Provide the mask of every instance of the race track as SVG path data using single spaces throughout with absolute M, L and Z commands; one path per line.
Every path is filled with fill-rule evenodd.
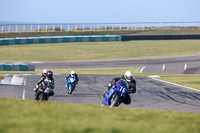
M 141 68 L 145 67 L 146 68 L 142 71 L 145 73 L 168 73 L 187 74 L 200 74 L 200 55 L 195 55 L 197 56 L 186 56 L 174 57 L 154 58 L 137 59 L 121 60 L 98 61 L 91 61 L 71 62 L 51 62 L 35 63 L 31 63 L 35 65 L 36 69 L 45 69 L 43 68 L 52 69 L 60 69 L 79 68 L 105 68 L 124 67 L 132 67 Z M 162 71 L 163 64 L 165 64 L 166 68 L 166 71 Z M 187 64 L 187 71 L 184 71 L 184 65 Z
M 135 76 L 137 83 L 137 92 L 131 95 L 132 104 L 128 105 L 121 104 L 120 107 L 131 108 L 140 108 L 162 110 L 170 110 L 179 111 L 200 113 L 200 91 L 190 89 L 166 83 L 144 76 Z M 54 74 L 55 84 L 56 82 L 55 92 L 54 96 L 50 97 L 50 101 L 56 101 L 66 103 L 91 104 L 95 104 L 101 106 L 103 92 L 106 90 L 108 82 L 112 80 L 116 76 L 108 75 L 79 75 L 80 81 L 72 95 L 67 94 L 64 80 L 67 75 Z M 135 66 L 139 67 L 146 66 L 143 72 L 147 71 L 153 71 L 154 68 L 151 69 L 151 66 L 159 65 L 168 60 L 168 63 L 174 67 L 169 68 L 175 72 L 179 72 L 175 66 L 180 63 L 182 64 L 185 60 L 183 61 L 179 56 L 174 58 L 160 58 L 136 60 L 103 61 L 80 62 L 56 63 L 40 63 L 36 65 L 36 69 L 51 68 L 87 68 L 90 66 L 89 68 L 112 67 L 111 61 L 115 67 L 118 63 L 118 67 L 135 67 Z M 0 97 L 23 98 L 33 100 L 34 94 L 33 88 L 40 77 L 38 74 L 26 75 L 26 86 L 0 85 Z M 199 72 L 199 62 L 200 56 L 191 56 L 189 57 L 185 57 L 190 64 L 190 68 L 194 67 L 198 69 L 196 69 L 195 74 Z M 179 73 L 184 72 L 182 69 Z M 130 64 L 126 63 L 129 62 Z
M 135 78 L 137 82 L 137 92 L 131 95 L 132 104 L 128 105 L 121 104 L 120 107 L 131 108 L 141 108 L 161 110 L 169 110 L 189 112 L 193 112 L 200 113 L 200 92 L 173 85 L 168 84 L 161 82 L 155 80 L 147 77 L 137 76 Z M 114 76 L 110 75 L 111 76 L 93 75 L 79 75 L 80 81 L 72 95 L 67 94 L 64 79 L 66 75 L 56 75 L 54 76 L 56 83 L 55 92 L 54 96 L 50 97 L 50 101 L 56 101 L 65 103 L 65 102 L 69 103 L 88 104 L 95 104 L 101 106 L 101 98 L 103 93 L 106 89 L 108 81 L 112 80 Z M 40 77 L 40 75 L 27 75 L 26 78 L 25 99 L 33 100 L 34 93 L 33 88 L 35 84 Z M 8 85 L 0 85 L 0 91 L 7 90 L 13 90 L 8 93 L 0 93 L 0 97 L 8 95 L 10 97 L 21 98 L 23 93 L 23 86 L 15 86 L 15 87 Z

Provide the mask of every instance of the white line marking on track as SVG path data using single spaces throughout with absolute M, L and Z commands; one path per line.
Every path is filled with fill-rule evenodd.
M 144 72 L 143 71 L 146 67 L 145 66 L 140 69 L 140 73 Z
M 185 86 L 174 83 L 166 81 L 160 79 L 154 78 L 152 78 L 152 79 L 166 83 L 177 86 L 189 89 L 195 91 L 200 92 L 200 90 L 195 89 L 190 87 Z
M 23 101 L 25 99 L 25 95 L 26 85 L 26 75 L 24 75 L 24 86 L 22 96 Z
M 29 62 L 32 63 L 37 64 L 42 63 L 44 62 Z

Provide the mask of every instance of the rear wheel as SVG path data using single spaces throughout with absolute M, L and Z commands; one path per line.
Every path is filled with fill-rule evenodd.
M 120 105 L 118 105 L 120 98 L 117 94 L 115 97 L 112 97 L 111 102 L 110 108 L 111 107 L 116 107 Z M 113 96 L 114 96 L 114 95 L 113 94 Z

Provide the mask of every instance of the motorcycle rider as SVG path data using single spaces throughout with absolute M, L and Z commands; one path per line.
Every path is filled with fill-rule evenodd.
M 38 86 L 41 82 L 42 84 L 42 80 L 43 82 L 47 77 L 46 78 L 48 70 L 46 69 L 44 69 L 42 73 L 41 77 L 38 81 L 34 89 L 35 92 L 37 92 Z
M 133 77 L 133 73 L 130 71 L 126 71 L 125 74 L 120 77 L 113 78 L 113 79 L 108 85 L 107 91 L 104 92 L 103 97 L 103 104 L 104 102 L 105 94 L 115 85 L 118 80 L 123 79 L 126 81 L 127 81 L 129 87 L 130 93 L 133 93 L 133 95 L 136 91 L 136 82 L 134 78 Z M 129 104 L 131 103 L 131 99 L 130 96 L 127 96 L 125 100 L 124 101 L 125 104 Z
M 38 79 L 38 84 L 37 82 L 35 89 L 34 87 L 35 95 L 34 99 L 35 99 L 37 95 L 37 91 L 40 83 L 41 84 L 44 80 L 44 82 L 48 83 L 48 87 L 52 90 L 49 92 L 49 96 L 53 96 L 54 95 L 54 91 L 53 90 L 55 86 L 55 82 L 53 78 L 53 72 L 51 71 L 46 70 L 48 69 L 44 69 L 41 77 L 39 81 Z
M 72 76 L 70 77 L 74 77 L 74 75 L 77 80 L 76 85 L 78 84 L 79 80 L 78 76 L 74 70 L 72 70 L 69 75 L 65 78 L 65 82 L 67 82 L 69 77 Z

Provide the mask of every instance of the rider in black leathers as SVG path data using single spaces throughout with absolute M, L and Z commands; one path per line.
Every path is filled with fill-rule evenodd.
M 44 82 L 48 83 L 48 86 L 51 90 L 49 94 L 49 96 L 53 96 L 54 95 L 54 91 L 53 90 L 55 86 L 55 82 L 53 78 L 53 72 L 51 71 L 47 71 L 45 68 L 40 79 L 39 81 L 38 79 L 38 84 L 37 82 L 35 89 L 34 87 L 35 95 L 34 99 L 35 99 L 37 95 L 37 91 L 40 83 L 41 84 L 44 80 Z
M 133 79 L 133 75 L 131 71 L 126 71 L 125 74 L 120 77 L 113 78 L 113 79 L 108 85 L 107 91 L 105 91 L 103 95 L 103 99 L 104 101 L 105 94 L 115 85 L 118 80 L 123 79 L 127 81 L 128 85 L 129 85 L 130 93 L 135 93 L 136 91 L 136 82 L 134 78 Z M 129 104 L 131 103 L 131 99 L 130 96 L 127 96 L 125 100 L 124 99 L 124 104 Z

